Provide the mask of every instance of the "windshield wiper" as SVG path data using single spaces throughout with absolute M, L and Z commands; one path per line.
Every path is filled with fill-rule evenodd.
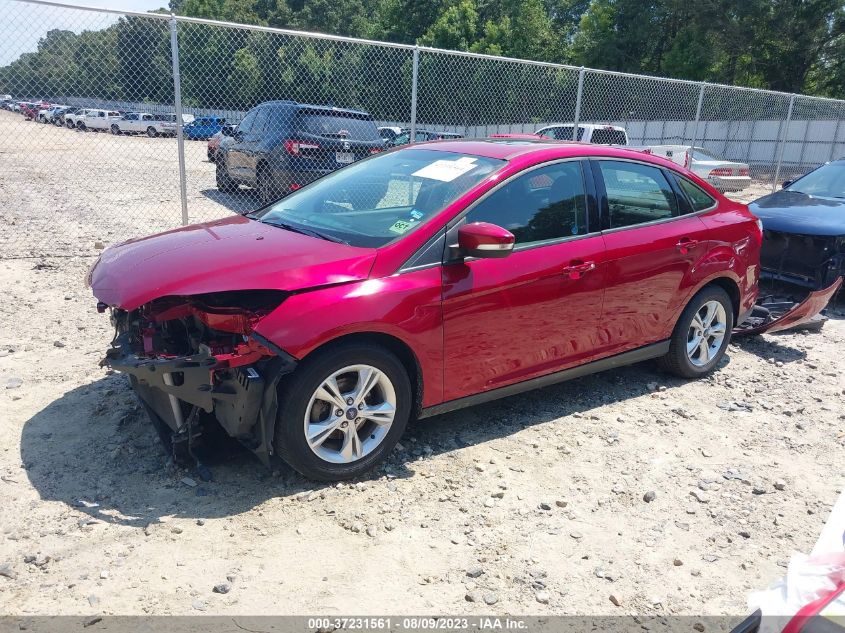
M 348 245 L 348 242 L 339 238 L 315 230 L 297 226 L 282 222 L 265 220 L 259 219 L 260 222 L 290 231 L 329 241 Z

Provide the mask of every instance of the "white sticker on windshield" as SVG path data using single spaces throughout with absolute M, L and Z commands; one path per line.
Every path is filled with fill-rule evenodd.
M 418 170 L 412 174 L 413 176 L 437 180 L 444 182 L 449 182 L 466 173 L 476 167 L 475 163 L 476 157 L 463 157 L 456 160 L 438 160 Z

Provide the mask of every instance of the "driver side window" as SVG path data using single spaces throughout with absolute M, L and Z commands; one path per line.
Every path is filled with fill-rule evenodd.
M 508 182 L 479 203 L 466 217 L 466 222 L 488 222 L 505 228 L 515 235 L 517 245 L 544 242 L 588 233 L 585 189 L 580 161 L 568 161 L 535 169 Z
M 258 113 L 259 109 L 254 109 L 247 113 L 247 114 L 244 118 L 236 128 L 239 133 L 248 133 L 251 129 L 254 121 Z

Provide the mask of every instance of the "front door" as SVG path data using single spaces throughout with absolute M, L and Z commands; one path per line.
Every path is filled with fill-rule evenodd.
M 552 163 L 515 176 L 472 207 L 463 222 L 490 222 L 510 230 L 516 237 L 515 251 L 503 259 L 467 259 L 443 265 L 444 371 L 444 394 L 446 401 L 493 389 L 582 363 L 593 357 L 602 308 L 605 272 L 603 239 L 597 227 L 588 226 L 582 162 L 575 160 Z

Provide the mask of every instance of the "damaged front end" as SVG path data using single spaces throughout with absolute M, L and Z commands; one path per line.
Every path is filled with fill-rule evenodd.
M 254 325 L 284 300 L 286 293 L 279 291 L 236 291 L 186 297 L 162 297 L 129 311 L 112 307 L 111 316 L 116 335 L 101 365 L 129 375 L 132 387 L 141 400 L 163 439 L 168 441 L 176 458 L 181 461 L 193 454 L 194 443 L 202 438 L 204 430 L 214 421 L 229 435 L 254 452 L 264 463 L 269 464 L 272 448 L 272 435 L 276 413 L 276 389 L 280 377 L 292 371 L 296 365 L 296 359 L 254 332 Z M 105 311 L 109 307 L 99 303 L 98 309 Z

